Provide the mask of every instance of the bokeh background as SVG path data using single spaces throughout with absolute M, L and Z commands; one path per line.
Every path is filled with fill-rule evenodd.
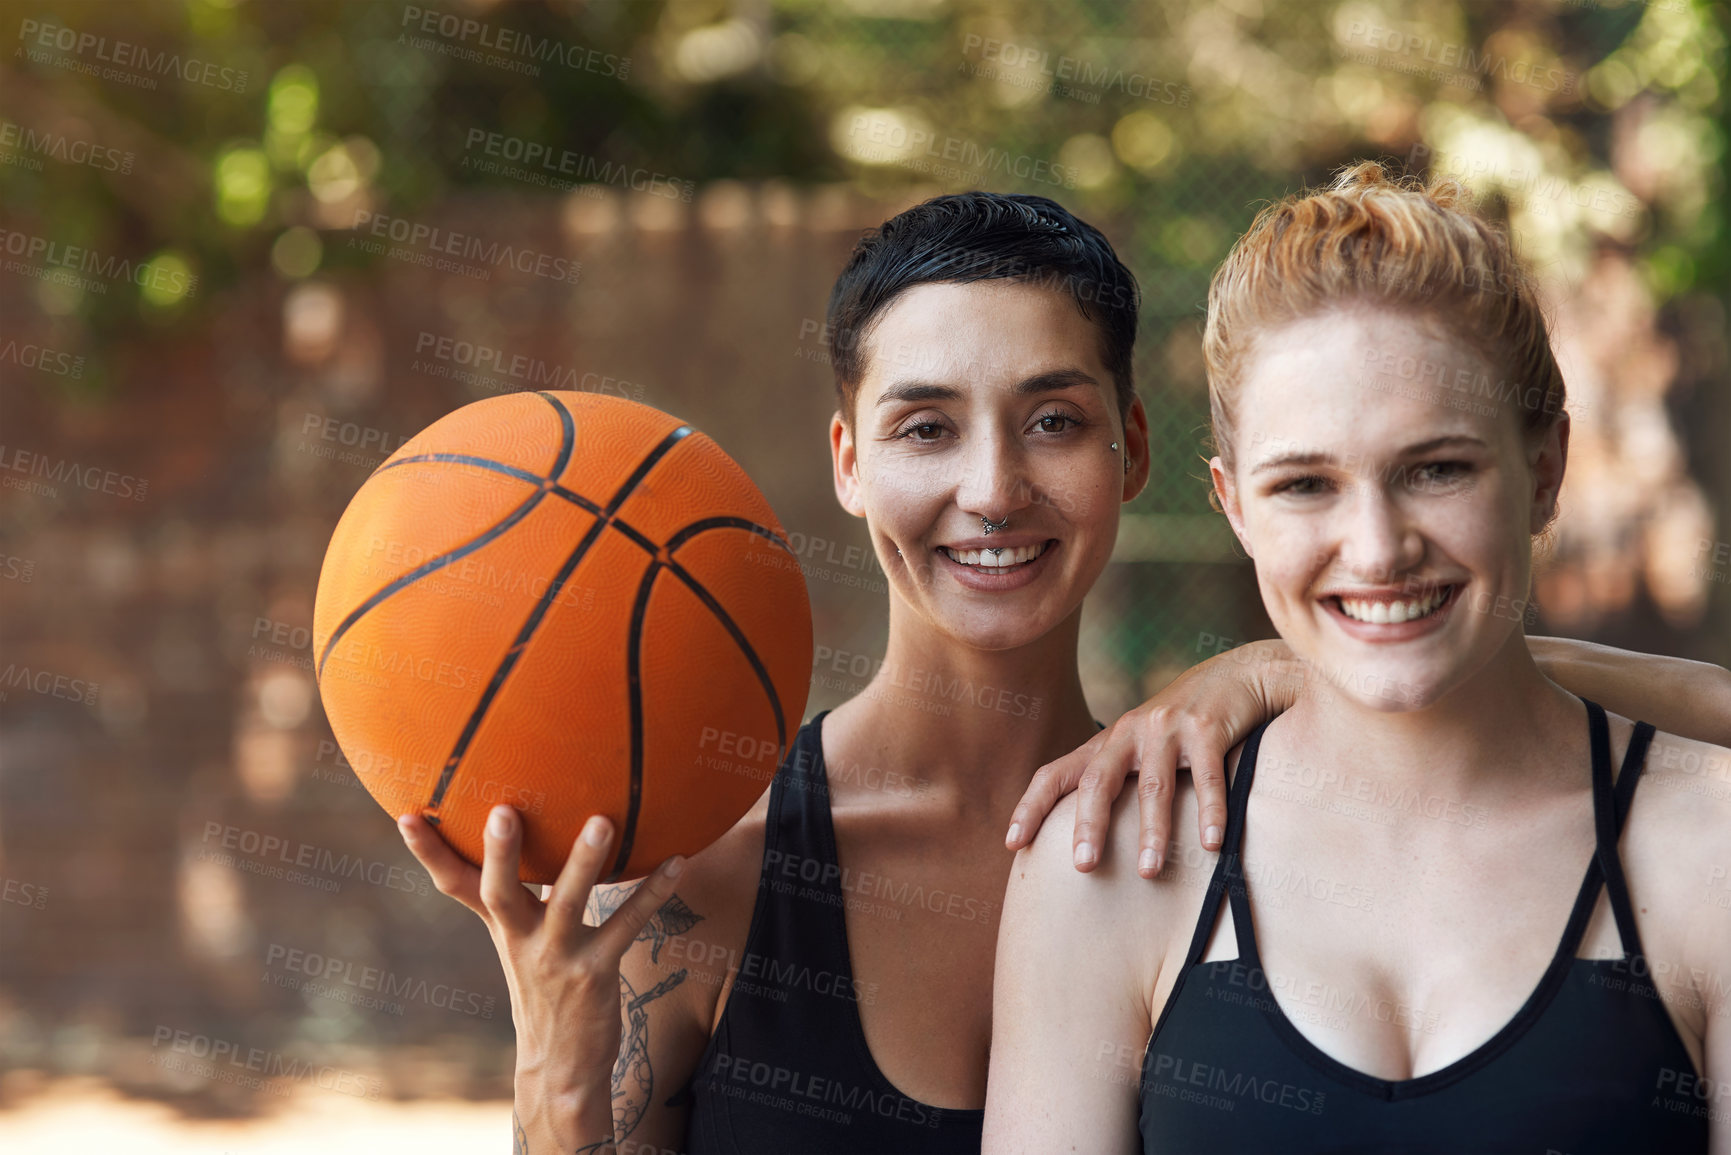
M 512 1056 L 506 988 L 482 926 L 438 893 L 336 875 L 298 884 L 214 861 L 210 824 L 397 868 L 416 865 L 335 748 L 309 672 L 313 592 L 325 542 L 349 498 L 387 453 L 434 419 L 474 399 L 546 385 L 628 396 L 677 414 L 714 436 L 763 487 L 803 558 L 820 646 L 881 655 L 886 595 L 863 528 L 834 504 L 824 431 L 834 400 L 821 323 L 830 284 L 860 232 L 924 197 L 973 187 L 1050 195 L 1105 230 L 1145 287 L 1136 374 L 1154 429 L 1156 474 L 1125 520 L 1112 565 L 1087 605 L 1083 673 L 1097 716 L 1112 717 L 1222 645 L 1268 635 L 1249 567 L 1206 502 L 1200 321 L 1208 274 L 1262 201 L 1323 181 L 1337 165 L 1366 156 L 1462 179 L 1541 275 L 1572 399 L 1573 449 L 1561 523 L 1547 545 L 1529 629 L 1731 664 L 1731 393 L 1728 381 L 1726 7 L 1691 0 L 1084 0 L 541 0 L 519 3 L 298 0 L 7 0 L 0 8 L 0 1135 L 7 1150 L 73 1150 L 110 1132 L 133 1150 L 379 1149 L 464 1150 L 505 1139 Z M 453 233 L 541 261 L 445 260 L 434 246 Z M 816 673 L 807 716 L 865 684 Z

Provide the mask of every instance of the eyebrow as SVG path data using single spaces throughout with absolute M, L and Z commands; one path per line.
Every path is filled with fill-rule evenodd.
M 1012 391 L 1017 395 L 1024 396 L 1100 384 L 1092 375 L 1077 369 L 1066 368 L 1033 375 L 1017 383 Z M 961 398 L 962 392 L 957 386 L 915 379 L 896 382 L 887 387 L 876 403 L 880 405 L 898 401 L 957 400 Z
M 1333 455 L 1324 451 L 1310 451 L 1288 453 L 1259 463 L 1250 470 L 1255 473 L 1286 467 L 1297 467 L 1334 463 Z M 1400 452 L 1400 457 L 1416 457 L 1439 449 L 1451 447 L 1468 447 L 1487 448 L 1486 443 L 1478 437 L 1469 435 L 1445 435 L 1409 446 Z

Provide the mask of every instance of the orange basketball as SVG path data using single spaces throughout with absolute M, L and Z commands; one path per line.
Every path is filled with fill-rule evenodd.
M 552 882 L 589 814 L 609 815 L 618 837 L 607 880 L 639 877 L 672 853 L 696 853 L 736 822 L 762 792 L 801 722 L 810 676 L 813 628 L 803 575 L 767 500 L 712 439 L 655 408 L 616 398 L 574 391 L 496 396 L 453 411 L 402 446 L 361 486 L 335 529 L 321 572 L 315 606 L 313 652 L 321 697 L 334 735 L 367 789 L 391 815 L 418 811 L 466 858 L 479 865 L 485 816 L 500 801 L 516 806 L 525 820 L 522 881 Z

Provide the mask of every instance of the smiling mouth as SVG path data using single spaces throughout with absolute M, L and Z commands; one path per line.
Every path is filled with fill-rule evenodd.
M 1345 617 L 1371 624 L 1395 624 L 1427 618 L 1435 614 L 1448 603 L 1457 586 L 1445 584 L 1421 596 L 1396 600 L 1360 598 L 1337 595 L 1327 598 Z
M 1056 539 L 1027 546 L 959 550 L 943 546 L 936 547 L 954 562 L 972 567 L 984 573 L 999 574 L 1012 572 L 1039 557 Z

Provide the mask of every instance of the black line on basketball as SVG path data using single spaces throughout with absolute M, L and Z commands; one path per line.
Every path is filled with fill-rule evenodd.
M 509 476 L 540 486 L 544 484 L 547 479 L 533 472 L 490 459 L 466 454 L 444 453 L 430 453 L 388 462 L 378 468 L 376 474 L 407 465 L 431 462 L 468 465 Z
M 605 528 L 613 515 L 660 459 L 693 430 L 689 425 L 681 425 L 667 435 L 650 451 L 616 492 L 567 559 L 531 611 L 514 642 L 503 658 L 466 722 L 449 757 L 443 767 L 427 808 L 437 810 L 459 765 L 494 699 L 570 575 Z M 549 398 L 554 407 L 564 413 L 564 409 Z M 568 419 L 565 428 L 572 429 Z
M 677 562 L 671 560 L 666 563 L 669 569 L 696 594 L 733 638 L 743 655 L 751 665 L 767 695 L 774 715 L 781 749 L 777 752 L 784 755 L 787 742 L 786 722 L 777 690 L 769 673 L 747 638 L 716 598 L 694 577 Z
M 543 398 L 558 414 L 561 424 L 561 450 L 549 474 L 550 479 L 556 482 L 563 474 L 573 454 L 575 445 L 575 435 L 574 420 L 569 410 L 555 398 L 545 391 L 537 391 L 537 395 Z
M 644 459 L 605 507 L 605 516 L 610 520 L 618 509 L 641 482 L 653 466 L 676 444 L 694 431 L 690 425 L 682 425 L 669 433 L 657 447 Z
M 763 537 L 781 548 L 797 560 L 789 542 L 770 528 L 742 518 L 727 516 L 718 516 L 699 520 L 679 529 L 667 542 L 666 549 L 670 555 L 682 545 L 699 534 L 716 528 L 739 528 Z M 780 743 L 778 750 L 778 763 L 786 754 L 788 745 L 779 697 L 754 651 L 744 637 L 743 632 L 735 629 L 731 620 L 723 614 L 723 620 L 740 644 L 742 651 L 755 668 L 769 695 L 776 718 Z M 686 571 L 675 567 L 682 576 L 686 576 Z
M 429 803 L 429 807 L 435 809 L 439 806 L 456 770 L 495 697 L 557 595 L 561 592 L 564 583 L 606 525 L 605 521 L 597 520 L 590 527 L 534 606 L 512 645 L 506 652 L 466 722 L 444 766 Z
M 778 545 L 793 556 L 790 545 L 775 535 L 774 531 L 749 520 L 730 516 L 719 516 L 699 520 L 680 529 L 664 544 L 659 544 L 621 517 L 612 518 L 610 525 L 652 556 L 657 555 L 664 549 L 670 554 L 690 539 L 707 530 L 719 528 L 735 528 L 744 529 L 762 536 Z
M 489 459 L 460 454 L 426 454 L 399 460 L 380 467 L 379 472 L 405 465 L 431 462 L 469 465 L 516 478 L 546 488 L 553 495 L 580 507 L 591 513 L 598 513 L 601 507 L 589 499 L 548 478 L 535 473 Z
M 791 545 L 770 528 L 743 518 L 731 516 L 717 516 L 699 520 L 681 528 L 666 542 L 666 549 L 671 554 L 688 540 L 700 533 L 717 528 L 739 528 L 763 537 L 784 549 L 792 556 Z
M 617 855 L 610 874 L 604 881 L 611 882 L 618 878 L 630 855 L 641 806 L 643 762 L 643 718 L 641 680 L 641 646 L 647 606 L 655 578 L 664 566 L 660 561 L 652 560 L 640 582 L 631 613 L 627 647 L 627 681 L 629 710 L 630 766 L 628 803 Z
M 552 495 L 561 498 L 578 506 L 593 514 L 601 513 L 601 507 L 589 499 L 559 484 L 552 484 L 550 490 Z
M 480 548 L 513 526 L 536 507 L 548 491 L 541 487 L 546 479 L 488 459 L 463 455 L 426 455 L 426 459 L 449 457 L 470 464 L 521 477 L 537 485 L 539 489 L 503 520 L 468 542 L 396 579 L 374 594 L 343 619 L 327 642 L 318 663 L 317 676 L 322 677 L 322 671 L 337 642 L 372 608 L 409 585 Z M 575 436 L 574 422 L 567 410 L 543 391 L 540 395 L 558 412 L 561 422 L 561 443 L 552 474 L 553 481 L 561 475 L 574 450 Z M 405 464 L 422 458 L 411 458 L 394 464 Z
M 332 633 L 319 660 L 318 673 L 321 677 L 325 665 L 338 642 L 367 612 L 400 590 L 482 547 L 508 530 L 534 509 L 545 496 L 545 492 L 538 490 L 531 494 L 504 519 L 474 538 L 453 550 L 432 559 L 388 584 L 368 598 L 345 618 Z
M 630 718 L 630 776 L 627 814 L 616 859 L 607 882 L 616 880 L 629 858 L 641 807 L 643 761 L 641 689 L 639 675 L 641 635 L 652 578 L 664 565 L 678 575 L 726 629 L 753 668 L 770 701 L 778 733 L 778 758 L 786 755 L 787 739 L 785 718 L 774 682 L 746 637 L 712 594 L 677 562 L 654 560 L 650 565 L 633 608 L 628 646 L 628 694 Z M 791 548 L 768 528 L 746 519 L 728 516 L 719 516 L 699 520 L 679 529 L 665 546 L 658 547 L 654 541 L 621 518 L 614 518 L 609 524 L 656 559 L 664 549 L 668 554 L 698 534 L 711 529 L 738 528 L 764 536 L 792 554 Z
M 660 548 L 658 544 L 641 531 L 637 529 L 621 517 L 615 517 L 608 522 L 611 527 L 622 534 L 639 547 L 652 556 L 658 555 Z

